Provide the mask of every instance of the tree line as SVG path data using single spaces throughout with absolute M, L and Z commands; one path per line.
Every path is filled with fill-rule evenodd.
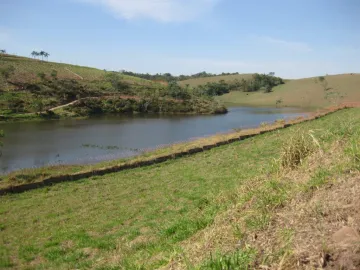
M 197 78 L 201 78 L 212 77 L 223 75 L 235 75 L 239 74 L 238 72 L 232 73 L 225 73 L 217 74 L 209 73 L 205 72 L 205 71 L 190 75 L 181 75 L 177 76 L 173 75 L 170 73 L 157 73 L 153 75 L 148 73 L 138 73 L 124 70 L 120 73 L 127 75 L 144 79 L 148 80 L 159 81 L 164 81 L 168 82 L 173 81 L 181 81 L 189 79 Z
M 41 57 L 43 61 L 44 57 L 47 59 L 49 59 L 47 58 L 51 55 L 50 54 L 44 51 L 36 52 L 38 51 L 33 51 L 32 50 L 31 55 L 33 58 Z
M 218 82 L 209 82 L 203 85 L 200 85 L 194 88 L 193 91 L 196 95 L 203 96 L 217 96 L 225 94 L 231 91 L 239 91 L 248 92 L 263 91 L 266 93 L 272 92 L 273 87 L 284 83 L 283 79 L 279 77 L 275 77 L 273 72 L 267 74 L 257 74 L 259 73 L 254 74 L 250 80 L 240 79 L 242 80 L 237 80 L 226 82 L 225 80 L 221 80 Z

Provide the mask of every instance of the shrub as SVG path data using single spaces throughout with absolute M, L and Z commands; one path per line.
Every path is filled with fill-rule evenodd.
M 52 70 L 51 72 L 51 76 L 53 79 L 57 79 L 57 70 Z
M 316 138 L 312 135 L 311 131 L 307 133 L 306 132 L 297 130 L 294 135 L 290 137 L 286 144 L 283 146 L 283 150 L 281 156 L 281 166 L 284 168 L 288 168 L 292 169 L 303 163 L 306 157 L 314 153 L 316 149 L 320 146 Z
M 46 76 L 44 72 L 40 72 L 36 75 L 42 80 L 43 80 L 47 77 Z

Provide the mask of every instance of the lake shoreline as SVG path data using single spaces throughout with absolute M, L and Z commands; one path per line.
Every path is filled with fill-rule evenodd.
M 102 162 L 88 166 L 79 166 L 75 165 L 63 166 L 45 167 L 37 169 L 26 169 L 6 175 L 0 183 L 0 194 L 23 192 L 24 191 L 44 186 L 66 181 L 73 181 L 98 175 L 102 175 L 119 171 L 147 166 L 164 162 L 168 160 L 174 159 L 210 150 L 213 148 L 232 143 L 269 132 L 274 132 L 303 122 L 315 120 L 340 110 L 348 108 L 347 106 L 340 106 L 319 113 L 310 115 L 307 117 L 301 117 L 283 122 L 277 122 L 267 125 L 261 125 L 257 128 L 241 130 L 242 131 L 218 135 L 181 144 L 176 144 L 170 147 L 160 149 L 132 158 L 118 160 L 114 160 L 110 162 Z
M 228 114 L 209 115 L 179 114 L 138 114 L 94 116 L 80 119 L 69 118 L 55 121 L 21 122 L 5 123 L 0 127 L 5 133 L 3 155 L 0 161 L 0 172 L 5 174 L 26 168 L 35 168 L 54 165 L 92 164 L 100 162 L 136 156 L 140 153 L 162 147 L 200 138 L 210 137 L 216 134 L 230 133 L 236 130 L 256 127 L 261 124 L 271 123 L 278 120 L 303 116 L 307 113 L 297 108 L 286 108 L 282 109 L 242 107 L 231 107 Z M 93 146 L 98 147 L 84 147 L 84 145 Z

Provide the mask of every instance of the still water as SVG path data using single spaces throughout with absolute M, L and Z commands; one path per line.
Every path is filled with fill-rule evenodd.
M 147 149 L 155 148 L 160 145 L 164 145 L 222 132 L 226 132 L 236 128 L 244 128 L 257 126 L 262 122 L 271 122 L 281 118 L 289 118 L 304 115 L 304 111 L 298 109 L 280 108 L 229 107 L 229 113 L 224 115 L 180 116 L 139 115 L 131 116 L 104 116 L 81 120 L 70 119 L 58 121 L 16 123 L 0 124 L 0 128 L 5 131 L 4 145 L 0 159 L 0 173 L 5 173 L 23 168 L 32 168 L 46 165 L 65 164 L 80 164 L 89 163 L 136 155 Z

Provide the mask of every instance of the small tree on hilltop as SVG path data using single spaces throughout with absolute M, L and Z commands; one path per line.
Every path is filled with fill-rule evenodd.
M 6 54 L 6 50 L 5 49 L 1 49 L 0 52 L 2 54 Z
M 324 76 L 320 76 L 319 75 L 318 80 L 322 87 L 324 91 L 324 98 L 335 105 L 339 105 L 340 101 L 345 97 L 340 92 L 333 88 L 329 86 L 328 82 Z
M 48 52 L 46 52 L 42 50 L 42 52 L 41 50 L 39 54 L 42 58 L 43 61 L 44 57 L 46 57 L 46 55 L 50 55 L 46 53 Z
M 46 52 L 43 53 L 45 54 L 43 54 L 46 59 L 47 60 L 48 60 L 48 56 L 49 58 L 50 54 Z
M 31 56 L 35 59 L 38 55 L 39 57 L 39 52 L 35 51 L 32 51 Z

